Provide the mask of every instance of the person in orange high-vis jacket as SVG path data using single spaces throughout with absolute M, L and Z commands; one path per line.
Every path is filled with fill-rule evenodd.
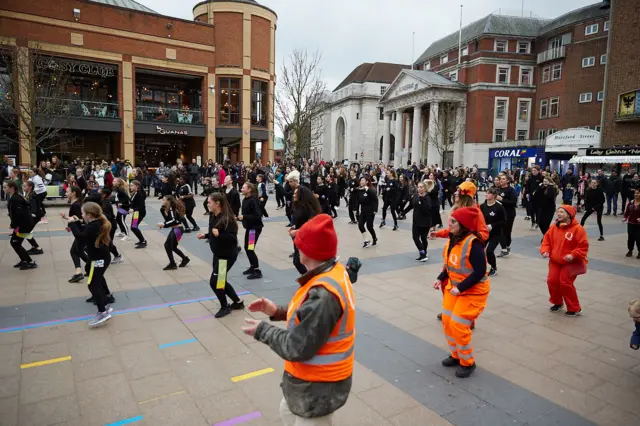
M 249 326 L 242 328 L 245 333 L 266 344 L 284 360 L 284 373 L 281 387 L 284 395 L 280 405 L 280 414 L 285 426 L 331 426 L 333 413 L 346 403 L 351 388 L 354 358 L 355 320 L 356 315 L 353 290 L 345 267 L 337 261 L 337 237 L 331 216 L 320 213 L 296 231 L 294 242 L 300 254 L 300 260 L 308 271 L 297 280 L 300 286 L 287 307 L 278 307 L 272 302 L 263 298 L 249 304 L 249 310 L 262 312 L 270 316 L 271 320 L 286 320 L 287 328 L 280 328 L 263 321 L 247 319 Z
M 449 219 L 450 238 L 443 249 L 444 267 L 434 284 L 434 288 L 438 289 L 445 285 L 443 304 L 442 319 L 444 331 L 451 355 L 442 361 L 444 367 L 457 367 L 455 375 L 460 378 L 466 378 L 475 370 L 476 366 L 473 351 L 471 326 L 475 320 L 485 308 L 490 289 L 490 281 L 487 275 L 487 263 L 483 241 L 478 235 L 477 227 L 479 222 L 478 215 L 482 215 L 478 208 L 472 207 L 465 207 L 454 210 Z
M 587 257 L 589 246 L 586 230 L 575 220 L 576 209 L 568 205 L 563 205 L 556 211 L 557 219 L 555 224 L 551 226 L 544 236 L 540 251 L 542 256 L 549 259 L 549 265 L 547 281 L 550 296 L 551 312 L 558 312 L 566 303 L 566 310 L 565 315 L 572 317 L 580 315 L 582 311 L 574 283 L 578 275 L 586 273 Z

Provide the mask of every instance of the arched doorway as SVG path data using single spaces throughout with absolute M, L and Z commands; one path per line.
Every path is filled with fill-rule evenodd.
M 389 160 L 392 161 L 394 160 L 395 144 L 395 137 L 391 133 L 390 138 L 390 147 Z M 383 157 L 383 137 L 380 138 L 379 155 L 379 161 L 382 161 Z
M 336 124 L 336 158 L 333 160 L 339 160 L 341 161 L 345 159 L 345 146 L 346 126 L 345 121 L 343 117 L 339 117 Z

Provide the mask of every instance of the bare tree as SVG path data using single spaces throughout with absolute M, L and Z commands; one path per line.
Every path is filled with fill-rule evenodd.
M 21 150 L 30 153 L 30 158 L 22 158 L 22 163 L 35 162 L 37 149 L 57 136 L 63 128 L 63 119 L 70 114 L 70 107 L 66 92 L 67 73 L 65 67 L 40 51 L 36 45 L 28 49 L 18 49 L 14 50 L 0 49 L 0 68 L 6 69 L 6 73 L 0 73 L 0 120 L 4 128 L 2 132 L 5 139 L 20 146 Z
M 277 91 L 275 98 L 275 118 L 278 125 L 285 135 L 285 156 L 297 158 L 308 155 L 312 143 L 320 139 L 323 133 L 322 122 L 316 119 L 325 108 L 325 97 L 326 83 L 322 81 L 320 67 L 321 55 L 318 51 L 310 55 L 305 49 L 295 49 L 289 56 L 288 61 L 283 64 L 278 78 Z
M 465 124 L 464 120 L 458 120 L 458 117 L 455 103 L 448 102 L 440 104 L 439 111 L 439 119 L 435 119 L 429 118 L 429 128 L 426 128 L 421 139 L 422 143 L 435 148 L 441 159 L 441 168 L 450 167 L 454 164 L 448 164 L 447 154 L 452 151 L 454 144 L 456 140 L 463 137 L 465 133 Z M 428 158 L 429 164 L 435 164 L 433 160 Z

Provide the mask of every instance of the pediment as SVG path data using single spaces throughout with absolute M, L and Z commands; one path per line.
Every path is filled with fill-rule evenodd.
M 402 71 L 390 86 L 380 100 L 381 103 L 424 89 L 430 87 L 424 82 L 417 78 Z

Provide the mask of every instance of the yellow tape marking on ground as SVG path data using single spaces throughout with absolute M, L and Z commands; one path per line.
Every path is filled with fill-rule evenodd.
M 266 369 L 259 370 L 242 375 L 236 376 L 231 378 L 232 383 L 233 382 L 237 382 L 256 377 L 276 371 L 272 368 L 264 368 Z
M 181 391 L 180 391 L 165 395 L 154 398 L 147 400 L 138 402 L 139 405 L 145 404 L 151 402 L 166 398 L 172 396 L 178 395 L 186 393 L 187 392 L 183 390 Z
M 67 357 L 63 357 L 41 361 L 20 365 L 21 369 L 25 369 L 35 367 L 52 364 L 67 361 L 69 361 L 73 358 L 70 356 L 65 356 Z

